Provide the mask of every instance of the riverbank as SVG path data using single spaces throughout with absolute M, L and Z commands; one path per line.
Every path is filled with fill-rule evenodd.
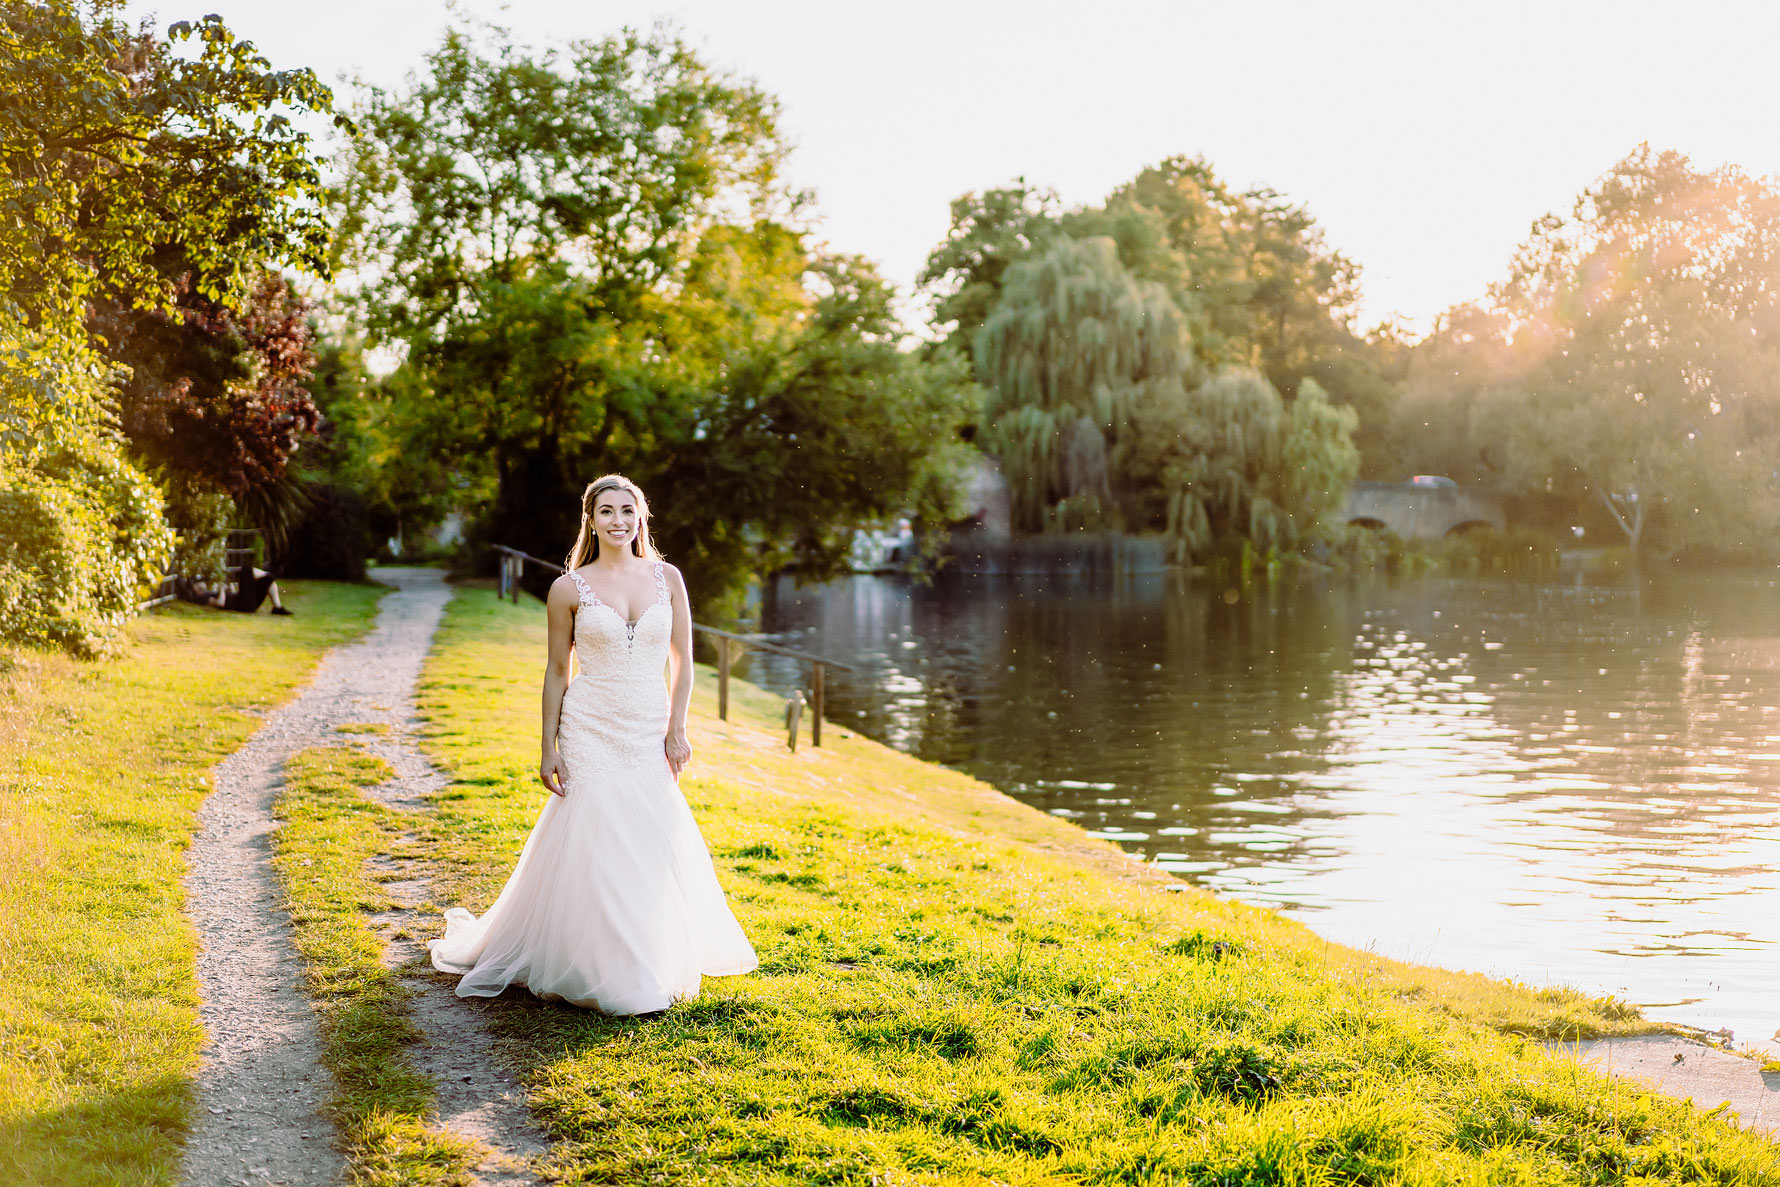
M 657 1019 L 606 1019 L 512 995 L 493 1019 L 554 1142 L 552 1172 L 578 1180 L 746 1183 L 975 1181 L 1034 1182 L 1780 1182 L 1780 1151 L 1678 1103 L 1593 1077 L 1529 1040 L 1649 1031 L 1635 1011 L 1609 1001 L 1390 962 L 1328 943 L 1280 916 L 1202 894 L 979 782 L 830 727 L 822 749 L 785 752 L 775 699 L 745 685 L 732 692 L 732 722 L 717 723 L 708 679 L 694 699 L 696 760 L 683 783 L 738 913 L 763 957 L 758 975 L 708 982 L 705 994 Z M 543 623 L 539 608 L 467 589 L 448 610 L 419 697 L 433 755 L 455 775 L 432 820 L 434 883 L 444 904 L 487 905 L 539 809 L 531 744 Z

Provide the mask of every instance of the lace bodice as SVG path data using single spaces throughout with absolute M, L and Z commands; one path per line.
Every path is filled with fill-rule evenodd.
M 672 628 L 672 605 L 662 563 L 653 565 L 657 596 L 634 620 L 627 620 L 600 599 L 577 571 L 568 573 L 580 596 L 574 623 L 574 643 L 578 672 L 565 694 L 558 732 L 559 743 L 572 777 L 579 757 L 582 764 L 633 766 L 644 761 L 666 762 L 662 747 L 667 725 L 667 693 L 664 674 Z

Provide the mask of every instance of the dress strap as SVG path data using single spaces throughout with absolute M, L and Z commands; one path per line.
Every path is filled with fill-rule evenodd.
M 657 588 L 657 603 L 666 603 L 670 601 L 669 590 L 665 578 L 665 568 L 663 562 L 657 561 L 654 565 L 654 575 Z
M 579 591 L 581 603 L 599 605 L 600 603 L 598 597 L 577 571 L 571 569 L 568 574 Z

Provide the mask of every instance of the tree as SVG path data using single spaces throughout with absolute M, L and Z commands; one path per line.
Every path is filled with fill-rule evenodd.
M 580 491 L 589 478 L 614 468 L 661 492 L 659 533 L 688 565 L 695 601 L 710 607 L 751 568 L 793 560 L 814 574 L 834 571 L 846 526 L 900 509 L 921 490 L 926 456 L 962 422 L 960 373 L 907 352 L 882 283 L 860 262 L 821 255 L 796 225 L 801 202 L 777 176 L 783 151 L 771 98 L 712 70 L 668 32 L 622 35 L 531 56 L 495 32 L 486 48 L 452 32 L 407 95 L 375 95 L 360 120 L 370 135 L 352 152 L 340 206 L 360 267 L 373 276 L 356 300 L 372 343 L 396 344 L 407 353 L 377 421 L 402 450 L 448 472 L 488 508 L 477 531 L 533 553 L 556 554 L 573 535 Z
M 1276 501 L 1290 518 L 1293 535 L 1301 540 L 1330 513 L 1341 507 L 1359 471 L 1361 456 L 1353 438 L 1359 424 L 1358 414 L 1348 406 L 1335 404 L 1314 378 L 1306 378 L 1299 385 L 1297 395 L 1286 407 L 1280 461 L 1277 470 Z
M 1134 279 L 1119 261 L 1112 239 L 1059 239 L 1042 253 L 1011 267 L 993 312 L 978 333 L 975 345 L 978 377 L 987 392 L 979 443 L 1000 461 L 1009 484 L 1014 523 L 1018 529 L 1118 526 L 1124 521 L 1115 487 L 1126 488 L 1134 476 L 1110 473 L 1107 453 L 1126 447 L 1132 409 L 1152 384 L 1180 388 L 1191 374 L 1191 345 L 1178 309 L 1162 286 Z
M 1313 379 L 1334 403 L 1354 408 L 1360 419 L 1352 434 L 1365 447 L 1373 469 L 1384 467 L 1385 431 L 1406 353 L 1388 328 L 1362 336 L 1352 327 L 1358 296 L 1358 268 L 1328 245 L 1308 210 L 1263 187 L 1240 192 L 1223 181 L 1203 158 L 1173 157 L 1145 169 L 1098 205 L 1059 213 L 1054 197 L 1025 183 L 956 199 L 947 238 L 931 254 L 921 280 L 934 297 L 935 320 L 946 341 L 974 348 L 981 339 L 967 332 L 992 318 L 1015 265 L 1046 251 L 1057 238 L 1111 240 L 1123 269 L 1137 282 L 1159 286 L 1173 300 L 1199 370 L 1210 372 L 1233 367 L 1257 370 L 1289 400 L 1304 379 Z M 1149 506 L 1149 498 L 1134 489 L 1121 499 L 1129 513 L 1133 497 Z M 1147 511 L 1127 520 L 1134 524 L 1150 517 Z
M 71 0 L 6 5 L 0 22 L 0 161 L 13 218 L 0 222 L 0 291 L 35 324 L 45 319 L 71 330 L 88 296 L 107 292 L 133 304 L 170 304 L 173 278 L 157 265 L 156 252 L 171 244 L 182 254 L 198 292 L 220 301 L 251 286 L 262 262 L 285 262 L 325 274 L 330 229 L 318 202 L 322 185 L 309 137 L 285 112 L 331 113 L 332 94 L 307 70 L 277 71 L 214 16 L 171 26 L 168 42 L 132 32 L 116 17 L 89 17 Z M 176 57 L 171 44 L 196 39 L 196 56 Z
M 916 283 L 929 293 L 936 326 L 968 357 L 973 349 L 977 334 L 998 301 L 1009 268 L 1044 247 L 1059 230 L 1056 194 L 1035 188 L 1021 178 L 1007 186 L 961 196 L 951 203 L 948 237 L 932 251 Z
M 306 387 L 315 362 L 308 304 L 296 296 L 283 276 L 266 272 L 235 309 L 194 292 L 188 279 L 178 285 L 172 311 L 131 309 L 116 302 L 103 303 L 91 322 L 108 343 L 108 356 L 131 369 L 119 392 L 122 430 L 149 465 L 168 467 L 205 480 L 237 499 L 281 481 L 302 443 L 320 427 L 320 415 Z
M 775 103 L 763 92 L 707 68 L 681 41 L 660 30 L 646 37 L 630 31 L 596 42 L 578 41 L 531 57 L 496 29 L 486 55 L 467 35 L 454 29 L 427 59 L 425 74 L 407 94 L 374 91 L 360 121 L 367 135 L 348 150 L 340 209 L 355 261 L 377 277 L 362 295 L 373 341 L 424 343 L 447 338 L 454 323 L 479 309 L 483 288 L 518 282 L 539 265 L 558 264 L 584 284 L 598 311 L 626 321 L 646 312 L 652 297 L 679 279 L 693 247 L 730 206 L 752 221 L 794 204 L 777 179 L 784 148 L 777 135 Z
M 134 608 L 141 588 L 172 549 L 173 539 L 160 512 L 161 493 L 129 462 L 105 419 L 103 399 L 115 375 L 80 342 L 38 334 L 0 317 L 0 469 L 0 636 L 10 641 L 57 645 L 79 654 L 103 653 Z
M 863 258 L 816 259 L 809 277 L 815 297 L 802 328 L 780 343 L 767 342 L 728 357 L 720 386 L 681 407 L 695 412 L 695 430 L 657 439 L 653 450 L 613 459 L 700 511 L 668 516 L 661 542 L 692 562 L 708 601 L 718 597 L 725 575 L 793 565 L 806 576 L 827 577 L 846 570 L 854 526 L 909 513 L 917 521 L 941 526 L 957 516 L 956 429 L 969 419 L 977 395 L 956 359 L 927 360 L 910 348 L 892 307 L 890 288 Z
M 1483 308 L 1456 310 L 1417 355 L 1405 408 L 1430 410 L 1405 426 L 1410 448 L 1423 450 L 1439 419 L 1457 420 L 1454 402 L 1470 403 L 1463 417 L 1471 443 L 1460 463 L 1515 490 L 1599 505 L 1633 549 L 1745 551 L 1763 546 L 1780 520 L 1775 474 L 1780 472 L 1780 398 L 1770 380 L 1780 362 L 1780 189 L 1729 167 L 1701 173 L 1679 154 L 1642 146 L 1581 194 L 1569 215 L 1542 218 Z M 1460 396 L 1427 394 L 1445 384 Z
M 1314 380 L 1306 379 L 1289 404 L 1258 372 L 1230 369 L 1214 377 L 1195 392 L 1177 421 L 1179 429 L 1167 446 L 1168 532 L 1183 559 L 1201 558 L 1238 540 L 1261 550 L 1284 550 L 1303 541 L 1325 513 L 1340 505 L 1358 469 L 1359 457 L 1350 437 L 1358 419 L 1350 409 L 1332 404 Z
M 1313 378 L 1337 402 L 1357 409 L 1364 424 L 1383 426 L 1395 388 L 1390 337 L 1384 330 L 1362 338 L 1352 326 L 1359 295 L 1359 267 L 1329 246 L 1307 208 L 1265 187 L 1239 192 L 1222 181 L 1204 158 L 1172 157 L 1146 169 L 1111 195 L 1097 218 L 1155 226 L 1121 236 L 1121 254 L 1133 271 L 1167 286 L 1192 324 L 1200 360 L 1209 369 L 1235 366 L 1258 369 L 1284 396 L 1294 396 L 1302 379 Z
M 89 301 L 104 299 L 134 307 L 171 309 L 176 289 L 166 253 L 177 255 L 195 290 L 218 302 L 235 298 L 265 262 L 324 267 L 327 227 L 319 209 L 319 174 L 307 140 L 285 111 L 328 112 L 332 98 L 308 71 L 276 72 L 215 17 L 172 27 L 170 39 L 198 41 L 196 54 L 177 58 L 168 43 L 128 30 L 107 5 L 46 0 L 0 8 L 0 202 L 13 216 L 0 221 L 0 497 L 0 632 L 10 639 L 61 644 L 82 652 L 103 649 L 132 608 L 139 588 L 158 576 L 172 543 L 152 485 L 124 454 L 111 403 L 120 374 L 106 362 L 84 322 Z

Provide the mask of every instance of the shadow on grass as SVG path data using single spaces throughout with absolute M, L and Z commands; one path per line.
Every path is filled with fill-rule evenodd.
M 123 1182 L 170 1182 L 176 1175 L 195 1088 L 192 1077 L 167 1074 L 106 1093 L 89 1095 L 78 1103 L 32 1112 L 0 1115 L 0 1180 L 10 1184 L 77 1184 Z

